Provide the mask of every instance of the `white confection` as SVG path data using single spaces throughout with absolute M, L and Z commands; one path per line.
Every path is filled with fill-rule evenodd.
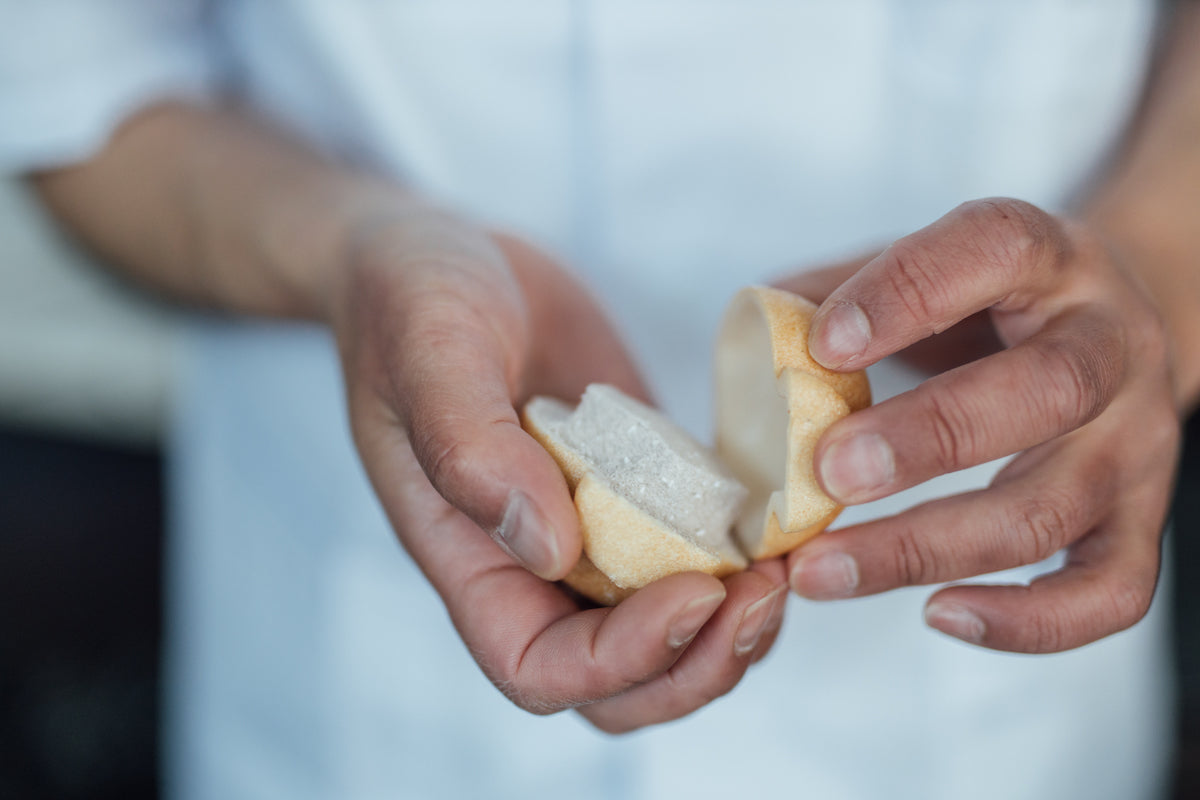
M 594 384 L 587 388 L 578 407 L 563 420 L 555 433 L 619 494 L 653 517 L 711 549 L 723 552 L 728 540 L 728 531 L 748 493 L 745 487 L 707 449 L 662 414 L 630 398 L 611 386 Z

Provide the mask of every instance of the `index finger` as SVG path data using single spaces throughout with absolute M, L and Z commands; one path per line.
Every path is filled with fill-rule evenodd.
M 865 367 L 991 306 L 1003 310 L 1027 310 L 1039 299 L 1049 295 L 1063 280 L 1073 245 L 1059 222 L 1048 214 L 1022 201 L 989 198 L 964 204 L 921 231 L 898 240 L 834 291 L 815 314 L 809 338 L 810 352 L 817 361 L 830 368 L 849 371 Z
M 514 405 L 531 336 L 525 298 L 501 251 L 467 231 L 460 243 L 449 234 L 429 245 L 419 237 L 435 235 L 421 228 L 410 243 L 402 230 L 398 244 L 387 243 L 362 257 L 349 296 L 358 313 L 346 317 L 342 339 L 351 343 L 344 358 L 350 386 L 351 423 L 361 452 L 385 431 L 404 429 L 411 449 L 435 488 L 454 507 L 464 512 L 528 568 L 549 580 L 562 577 L 578 557 L 579 543 L 575 512 L 561 471 L 542 447 L 522 430 Z

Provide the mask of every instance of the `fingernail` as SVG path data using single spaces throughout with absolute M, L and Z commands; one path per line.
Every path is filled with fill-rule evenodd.
M 672 619 L 668 627 L 667 646 L 673 649 L 681 648 L 691 642 L 721 604 L 727 595 L 722 591 L 708 596 L 691 601 Z
M 499 526 L 492 532 L 493 539 L 512 557 L 541 578 L 555 576 L 560 572 L 560 556 L 556 533 L 536 509 L 528 497 L 517 489 L 509 493 L 507 504 Z
M 799 559 L 789 575 L 789 582 L 793 590 L 798 594 L 814 600 L 838 599 L 852 596 L 859 585 L 860 576 L 856 560 L 851 556 L 842 552 L 831 552 Z
M 734 647 L 734 655 L 741 658 L 754 650 L 776 613 L 776 606 L 778 606 L 778 613 L 782 613 L 782 600 L 787 587 L 779 586 L 766 596 L 747 608 L 735 636 Z
M 860 433 L 837 441 L 826 449 L 820 464 L 822 483 L 831 496 L 844 503 L 859 502 L 879 496 L 879 491 L 891 483 L 895 476 L 894 454 L 886 439 L 876 433 Z
M 868 318 L 860 307 L 853 303 L 839 303 L 817 321 L 810 337 L 810 352 L 813 358 L 828 368 L 840 367 L 852 358 L 864 352 L 868 347 L 871 336 L 871 330 Z
M 927 625 L 956 638 L 975 644 L 981 644 L 987 628 L 982 619 L 966 608 L 955 604 L 932 602 L 926 608 L 924 616 Z

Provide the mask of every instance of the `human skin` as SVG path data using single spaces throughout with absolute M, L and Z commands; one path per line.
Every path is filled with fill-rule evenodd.
M 565 576 L 581 552 L 576 512 L 564 478 L 552 458 L 521 429 L 516 411 L 532 393 L 577 397 L 589 382 L 607 381 L 645 399 L 645 389 L 620 341 L 586 291 L 554 260 L 514 237 L 492 232 L 420 201 L 390 182 L 331 163 L 233 107 L 162 105 L 138 115 L 121 128 L 104 151 L 85 164 L 36 176 L 40 194 L 71 230 L 125 275 L 182 301 L 244 313 L 318 320 L 328 324 L 339 346 L 354 439 L 368 475 L 400 540 L 443 598 L 457 630 L 488 677 L 518 705 L 539 714 L 575 707 L 604 730 L 621 731 L 681 716 L 729 690 L 770 644 L 780 624 L 787 587 L 779 559 L 723 582 L 702 574 L 678 575 L 653 584 L 613 610 L 584 607 L 552 580 Z
M 601 729 L 618 732 L 683 716 L 731 689 L 779 630 L 786 581 L 810 597 L 848 596 L 990 572 L 1071 546 L 1071 567 L 1028 588 L 956 587 L 935 594 L 927 617 L 933 626 L 995 648 L 1034 651 L 1066 649 L 1123 628 L 1145 613 L 1157 575 L 1159 531 L 1172 480 L 1181 409 L 1191 404 L 1199 381 L 1196 213 L 1200 143 L 1196 135 L 1200 66 L 1184 47 L 1174 47 L 1129 153 L 1079 219 L 1067 222 L 1013 200 L 970 204 L 862 267 L 790 282 L 828 296 L 814 324 L 813 355 L 836 368 L 857 369 L 941 329 L 933 360 L 978 327 L 952 324 L 987 308 L 1006 349 L 842 422 L 824 437 L 817 462 L 827 489 L 857 503 L 965 464 L 1024 450 L 988 490 L 819 538 L 786 560 L 774 559 L 724 581 L 691 573 L 658 581 L 611 610 L 582 607 L 553 581 L 568 572 L 581 547 L 574 508 L 562 475 L 547 454 L 520 429 L 515 409 L 533 392 L 575 397 L 589 381 L 608 381 L 644 397 L 646 391 L 616 333 L 570 273 L 528 244 L 434 208 L 390 182 L 328 161 L 235 107 L 158 106 L 130 118 L 102 152 L 85 164 L 35 176 L 41 195 L 64 223 L 117 270 L 168 296 L 240 313 L 312 319 L 328 324 L 339 345 L 353 433 L 362 461 L 396 533 L 443 599 L 460 634 L 487 676 L 519 706 L 541 714 L 574 707 Z M 855 489 L 868 448 L 847 444 L 854 432 L 889 443 L 893 468 L 885 480 Z M 1193 3 L 1176 24 L 1180 40 L 1200 33 Z M 933 435 L 894 435 L 900 415 L 919 420 Z M 870 337 L 855 340 L 848 308 L 862 311 Z
M 929 625 L 967 641 L 1000 650 L 1040 653 L 1076 648 L 1140 621 L 1150 606 L 1159 571 L 1161 532 L 1169 502 L 1179 443 L 1180 417 L 1194 407 L 1200 387 L 1200 49 L 1200 3 L 1180 3 L 1164 58 L 1121 159 L 1076 216 L 1059 219 L 1019 201 L 996 199 L 968 203 L 874 257 L 783 281 L 790 289 L 824 298 L 809 343 L 814 357 L 831 368 L 857 369 L 899 352 L 937 373 L 922 386 L 831 426 L 816 455 L 823 486 L 846 503 L 865 503 L 944 473 L 1018 453 L 986 490 L 927 503 L 902 514 L 833 532 L 789 555 L 789 580 L 796 592 L 817 600 L 861 596 L 908 585 L 951 582 L 1042 560 L 1065 548 L 1066 566 L 1025 586 L 951 586 L 935 593 L 925 608 Z

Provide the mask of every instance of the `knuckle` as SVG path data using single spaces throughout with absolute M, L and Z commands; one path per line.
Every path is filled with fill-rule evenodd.
M 1041 394 L 1048 402 L 1041 412 L 1056 424 L 1057 430 L 1070 430 L 1093 419 L 1107 406 L 1121 370 L 1103 337 L 1078 337 L 1068 341 L 1059 337 L 1048 337 L 1040 346 L 1041 363 L 1034 381 L 1043 385 Z
M 452 423 L 445 421 L 434 421 L 421 426 L 414 432 L 414 448 L 426 465 L 426 472 L 434 486 L 440 489 L 444 487 L 461 484 L 468 480 L 472 472 L 474 461 L 467 455 L 468 443 L 444 430 Z
M 1050 557 L 1068 543 L 1083 526 L 1081 522 L 1084 517 L 1079 501 L 1066 492 L 1047 490 L 1018 507 L 1014 512 L 1016 516 L 1014 526 L 1020 535 L 1016 538 L 1019 543 L 1018 557 L 1023 564 L 1035 563 Z
M 1009 198 L 987 198 L 969 202 L 960 207 L 961 213 L 978 232 L 983 246 L 983 253 L 991 268 L 1001 270 L 1011 282 L 1016 283 L 1034 266 L 1061 266 L 1066 260 L 1065 240 L 1052 217 L 1030 203 Z
M 980 428 L 971 424 L 969 412 L 959 394 L 951 387 L 942 387 L 935 391 L 928 389 L 930 383 L 916 389 L 919 394 L 924 394 L 926 413 L 937 466 L 943 472 L 954 471 L 974 464 L 979 447 L 978 438 Z
M 931 320 L 938 316 L 938 310 L 948 304 L 945 295 L 944 282 L 938 279 L 937 270 L 928 253 L 919 246 L 902 239 L 892 244 L 888 252 L 891 268 L 885 271 L 891 292 L 910 318 L 919 321 Z
M 906 528 L 897 533 L 893 551 L 895 560 L 894 571 L 901 585 L 921 585 L 935 582 L 938 578 L 936 556 L 928 544 L 924 542 L 919 533 L 912 529 Z
M 492 418 L 486 417 L 486 408 L 478 418 L 467 419 L 459 415 L 423 415 L 411 427 L 410 439 L 414 451 L 431 483 L 446 499 L 458 498 L 475 487 L 485 474 L 492 457 L 482 443 L 487 437 L 505 427 L 520 425 L 510 407 L 496 410 Z

